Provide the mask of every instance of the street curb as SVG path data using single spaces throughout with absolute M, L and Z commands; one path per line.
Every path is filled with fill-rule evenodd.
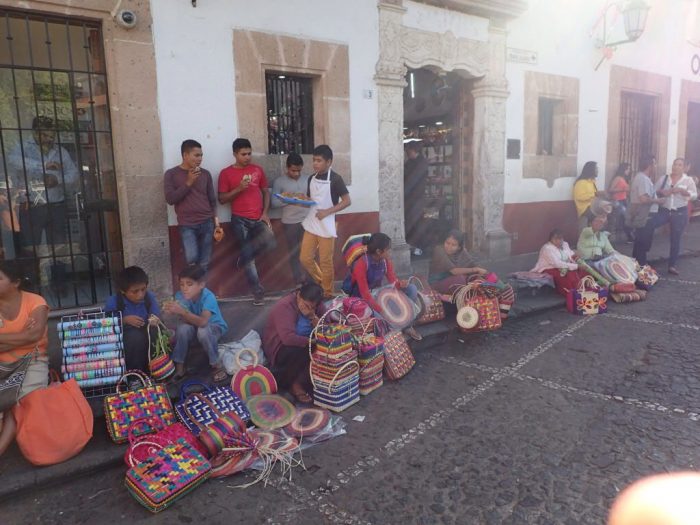
M 0 484 L 0 502 L 29 489 L 46 488 L 79 477 L 87 476 L 122 464 L 126 446 L 111 443 L 105 431 L 96 433 L 92 443 L 88 445 L 88 449 L 81 454 L 98 456 L 87 459 L 80 455 L 64 463 L 47 467 L 34 467 L 26 463 L 27 469 L 23 472 L 7 474 L 0 468 L 0 474 L 6 483 Z M 513 320 L 517 320 L 561 308 L 565 306 L 565 300 L 558 295 L 554 295 L 541 302 L 524 309 L 514 306 L 509 317 Z M 414 344 L 417 350 L 435 338 L 448 337 L 453 330 L 454 326 L 447 322 L 440 322 L 432 329 L 428 329 L 429 325 L 417 328 L 421 333 L 425 332 L 425 343 Z M 696 257 L 700 256 L 700 250 L 682 253 L 681 258 Z M 648 262 L 652 265 L 657 265 L 668 259 L 661 257 Z M 104 426 L 103 418 L 95 419 L 95 426 Z M 105 442 L 101 445 L 94 439 L 101 439 Z M 24 461 L 21 457 L 17 461 Z

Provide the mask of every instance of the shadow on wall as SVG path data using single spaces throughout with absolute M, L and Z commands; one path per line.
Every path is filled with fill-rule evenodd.
M 216 295 L 223 298 L 241 296 L 250 294 L 243 270 L 234 268 L 239 254 L 239 250 L 229 223 L 222 223 L 225 231 L 225 238 L 214 247 L 207 286 Z M 263 286 L 267 292 L 273 292 L 293 288 L 294 284 L 289 263 L 289 251 L 286 244 L 280 220 L 272 219 L 272 226 L 278 243 L 276 249 L 260 257 L 257 262 L 257 268 Z M 336 243 L 334 263 L 336 280 L 343 280 L 347 267 L 339 251 L 348 236 L 361 233 L 369 233 L 379 231 L 379 212 L 344 214 L 337 216 L 338 237 Z M 177 226 L 169 226 L 169 233 L 173 279 L 173 290 L 179 290 L 177 276 L 185 265 L 184 253 L 179 232 Z
M 513 255 L 536 252 L 546 243 L 549 232 L 555 228 L 562 229 L 566 240 L 573 248 L 578 240 L 578 231 L 576 207 L 571 199 L 567 201 L 541 202 L 510 204 L 504 204 L 504 229 L 511 234 L 517 234 L 517 239 L 512 239 L 511 250 Z

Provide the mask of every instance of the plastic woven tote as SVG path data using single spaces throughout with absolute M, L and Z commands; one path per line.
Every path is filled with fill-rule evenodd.
M 409 278 L 409 282 L 413 283 L 418 289 L 418 296 L 423 306 L 421 313 L 415 320 L 414 325 L 423 325 L 442 320 L 445 318 L 445 310 L 440 295 L 422 280 L 417 277 L 413 276 Z
M 384 337 L 384 371 L 387 378 L 391 380 L 397 380 L 407 374 L 415 364 L 415 360 L 413 355 L 401 332 L 391 332 Z
M 569 290 L 567 294 L 567 310 L 574 315 L 593 315 L 607 313 L 607 306 L 608 290 L 599 286 L 591 276 L 586 276 L 580 280 L 579 284 L 577 289 Z
M 359 390 L 361 395 L 367 395 L 383 385 L 384 353 L 377 355 L 371 359 L 363 362 L 363 360 L 358 361 L 360 365 L 359 378 Z
M 638 288 L 645 290 L 649 290 L 658 282 L 659 278 L 657 271 L 649 265 L 645 265 L 639 269 L 638 274 L 637 284 Z
M 217 417 L 218 413 L 225 414 L 232 412 L 245 422 L 250 421 L 250 415 L 243 401 L 228 387 L 222 386 L 214 387 L 198 381 L 190 381 L 183 384 L 180 391 L 180 399 L 175 406 L 175 410 L 180 421 L 195 435 L 199 436 L 202 425 L 206 426 L 212 423 Z M 203 397 L 188 394 L 188 390 L 193 386 L 200 386 L 204 389 L 199 393 Z M 202 398 L 207 398 L 216 409 L 216 414 Z
M 133 467 L 145 460 L 154 453 L 168 445 L 177 442 L 178 439 L 184 439 L 199 452 L 205 457 L 209 457 L 208 451 L 198 439 L 183 425 L 179 422 L 160 428 L 157 420 L 142 419 L 132 423 L 129 430 L 129 446 L 125 454 L 125 462 L 128 466 Z M 150 434 L 142 434 L 135 436 L 133 430 L 146 423 L 150 423 L 150 428 L 158 428 L 157 432 Z
M 175 365 L 169 354 L 170 350 L 168 330 L 166 326 L 158 319 L 158 323 L 154 329 L 157 333 L 155 340 L 151 340 L 151 327 L 149 326 L 147 330 L 148 337 L 149 357 L 149 371 L 152 378 L 157 381 L 163 381 L 175 372 Z
M 159 512 L 166 508 L 205 481 L 209 475 L 212 467 L 209 461 L 183 439 L 179 439 L 176 443 L 168 445 L 157 451 L 143 462 L 128 470 L 125 481 L 126 486 L 131 495 L 141 504 L 152 512 Z
M 459 329 L 465 333 L 496 330 L 501 328 L 502 324 L 502 320 L 499 301 L 496 296 L 489 296 L 479 293 L 480 288 L 478 284 L 471 283 L 460 287 L 453 293 L 453 302 L 457 305 L 458 311 L 467 306 L 473 308 L 478 313 L 478 322 L 471 328 L 465 328 L 460 325 Z
M 351 406 L 359 401 L 359 366 L 357 361 L 351 361 L 339 368 L 336 376 L 329 383 L 314 376 L 313 369 L 311 371 L 311 379 L 313 386 L 314 405 L 338 412 L 342 411 Z M 351 369 L 351 374 L 344 379 L 340 380 L 339 378 L 342 372 Z
M 240 417 L 232 410 L 224 414 L 218 410 L 211 400 L 200 393 L 196 393 L 191 396 L 203 405 L 207 407 L 208 411 L 212 416 L 212 420 L 207 424 L 200 423 L 196 418 L 192 416 L 190 404 L 184 405 L 183 409 L 188 416 L 197 426 L 199 430 L 197 436 L 202 445 L 205 447 L 210 457 L 214 457 L 220 453 L 225 444 L 227 438 L 245 430 L 247 426 Z
M 134 421 L 145 418 L 158 420 L 162 426 L 173 424 L 176 420 L 172 405 L 165 386 L 161 384 L 154 385 L 150 379 L 139 371 L 129 371 L 121 377 L 117 385 L 117 392 L 104 397 L 104 411 L 107 427 L 112 440 L 116 443 L 122 443 L 128 440 L 129 427 Z M 143 386 L 134 390 L 121 391 L 127 377 L 136 377 L 141 381 Z M 137 433 L 150 433 L 156 430 L 148 423 L 135 432 Z
M 275 394 L 277 391 L 277 383 L 272 373 L 265 367 L 258 364 L 258 356 L 256 352 L 247 348 L 242 348 L 236 355 L 236 361 L 238 368 L 231 381 L 231 388 L 234 393 L 245 402 L 252 396 L 266 394 Z M 244 366 L 239 357 L 244 354 L 252 355 L 252 365 Z
M 351 330 L 345 323 L 346 317 L 342 314 L 342 321 L 339 323 L 328 323 L 326 318 L 334 312 L 329 310 L 320 318 L 318 324 L 313 330 L 310 336 L 309 342 L 310 352 L 314 340 L 316 345 L 316 350 L 314 354 L 314 359 L 319 363 L 334 366 L 341 366 L 355 359 L 358 354 L 354 346 L 355 338 Z

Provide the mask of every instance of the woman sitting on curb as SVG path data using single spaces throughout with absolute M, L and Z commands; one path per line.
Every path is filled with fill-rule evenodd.
M 418 290 L 414 285 L 400 279 L 395 275 L 391 255 L 391 240 L 389 236 L 383 233 L 375 233 L 362 240 L 366 247 L 366 253 L 353 263 L 351 271 L 351 286 L 349 295 L 362 298 L 368 303 L 378 317 L 382 317 L 382 309 L 375 299 L 376 294 L 382 286 L 384 278 L 406 294 L 411 301 L 417 303 Z M 416 341 L 421 341 L 422 337 L 412 325 L 404 329 L 404 333 Z
M 47 323 L 49 308 L 42 296 L 22 290 L 25 285 L 18 263 L 11 260 L 0 261 L 0 365 L 11 365 L 28 355 L 34 353 L 26 372 L 18 394 L 18 400 L 37 389 L 46 387 L 48 383 L 48 359 L 47 350 L 48 344 Z M 16 433 L 16 423 L 11 409 L 0 415 L 0 455 L 4 452 L 13 440 Z
M 556 290 L 559 294 L 566 296 L 569 290 L 577 288 L 580 280 L 586 273 L 576 261 L 576 254 L 564 240 L 562 230 L 555 229 L 550 232 L 548 242 L 541 247 L 537 262 L 531 272 L 536 272 L 545 273 L 553 277 Z
M 274 373 L 280 389 L 286 389 L 301 403 L 310 403 L 312 400 L 309 394 L 312 386 L 309 371 L 310 359 L 308 346 L 310 333 L 325 310 L 322 303 L 323 291 L 320 285 L 310 282 L 281 298 L 273 307 L 268 316 L 263 332 L 263 350 L 274 369 Z

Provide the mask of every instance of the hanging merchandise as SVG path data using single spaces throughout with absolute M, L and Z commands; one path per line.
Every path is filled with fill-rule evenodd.
M 607 313 L 607 304 L 608 290 L 597 284 L 592 276 L 585 276 L 579 282 L 577 289 L 569 290 L 567 294 L 567 310 L 571 313 L 577 315 L 593 315 Z
M 150 378 L 141 372 L 134 370 L 126 373 L 119 380 L 116 387 L 116 393 L 104 397 L 104 412 L 108 430 L 112 439 L 116 443 L 122 443 L 128 440 L 128 433 L 131 423 L 140 419 L 157 419 L 163 425 L 168 425 L 175 422 L 175 416 L 172 405 L 165 386 L 161 384 L 153 384 Z M 140 381 L 142 386 L 132 390 L 122 391 L 122 387 L 126 385 L 126 380 L 130 377 L 134 377 Z M 157 430 L 147 423 L 136 433 L 149 433 Z
M 117 383 L 126 371 L 124 357 L 122 334 L 122 321 L 121 312 L 106 313 L 100 308 L 80 311 L 77 315 L 63 316 L 57 326 L 62 352 L 62 364 L 61 368 L 64 379 L 75 379 L 87 398 L 102 397 L 115 392 Z
M 201 425 L 208 426 L 216 419 L 218 413 L 225 414 L 232 412 L 245 422 L 250 421 L 250 415 L 243 401 L 228 387 L 221 386 L 215 387 L 193 379 L 182 384 L 180 391 L 180 400 L 176 403 L 175 408 L 178 418 L 192 433 L 198 436 L 201 431 Z M 187 393 L 193 387 L 199 387 L 201 391 L 197 395 Z M 211 411 L 212 404 L 217 412 Z M 207 403 L 205 399 L 212 403 Z
M 258 354 L 253 350 L 245 348 L 236 354 L 237 370 L 231 381 L 231 388 L 236 395 L 244 401 L 246 401 L 253 396 L 265 394 L 275 394 L 277 391 L 277 383 L 272 373 L 265 367 L 258 364 Z M 244 355 L 250 356 L 252 364 L 244 366 L 240 359 Z
M 415 364 L 415 360 L 410 348 L 406 342 L 401 332 L 391 332 L 384 336 L 384 371 L 388 379 L 393 380 L 397 380 L 407 374 Z
M 210 476 L 211 466 L 210 462 L 182 438 L 175 443 L 165 446 L 127 472 L 125 483 L 130 494 L 141 504 L 152 512 L 156 513 L 163 510 L 205 481 Z
M 151 316 L 151 319 L 155 319 L 157 323 L 155 327 L 148 326 L 147 330 L 148 336 L 149 360 L 149 369 L 151 377 L 157 381 L 162 381 L 166 379 L 175 372 L 175 364 L 169 355 L 171 351 L 169 340 L 170 336 L 168 328 L 155 316 Z M 151 330 L 156 330 L 156 336 L 154 341 L 151 340 Z
M 296 409 L 288 400 L 281 396 L 272 394 L 274 395 L 257 395 L 247 400 L 247 406 L 251 416 L 251 422 L 257 427 L 264 430 L 272 430 L 283 427 L 288 424 L 293 420 L 296 413 Z

